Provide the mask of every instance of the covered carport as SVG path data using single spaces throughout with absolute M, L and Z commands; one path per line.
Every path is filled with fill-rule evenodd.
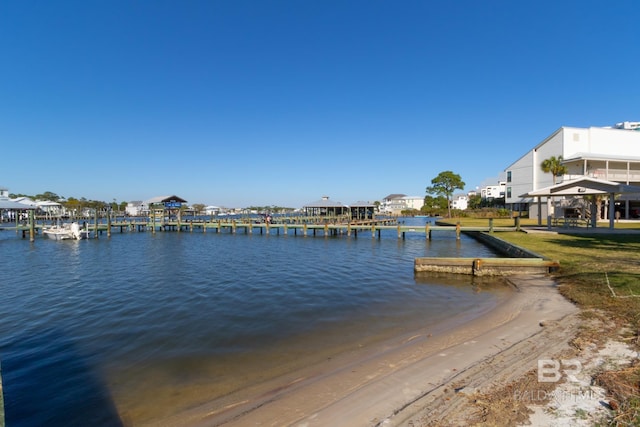
M 640 187 L 609 181 L 586 177 L 573 180 L 567 180 L 561 183 L 548 187 L 537 190 L 531 191 L 520 196 L 524 198 L 537 198 L 538 204 L 538 225 L 542 225 L 541 212 L 541 200 L 544 196 L 547 200 L 547 206 L 550 207 L 552 198 L 560 196 L 578 196 L 601 195 L 607 195 L 609 203 L 608 213 L 609 219 L 609 228 L 613 229 L 615 221 L 615 208 L 614 204 L 616 195 L 634 193 L 640 194 Z M 596 227 L 597 215 L 591 215 L 592 226 Z M 546 212 L 550 212 L 549 208 Z
M 0 198 L 0 211 L 12 211 L 16 212 L 27 211 L 32 211 L 36 209 L 35 206 L 28 205 L 4 198 Z

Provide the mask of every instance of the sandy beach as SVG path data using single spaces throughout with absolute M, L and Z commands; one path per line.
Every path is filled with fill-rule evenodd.
M 551 357 L 566 349 L 577 325 L 577 308 L 561 296 L 550 277 L 537 276 L 516 276 L 509 279 L 516 292 L 491 311 L 450 330 L 420 330 L 408 336 L 399 337 L 373 350 L 349 353 L 257 386 L 244 399 L 213 402 L 164 421 L 163 425 L 224 426 L 420 426 L 446 419 L 448 423 L 465 418 L 470 395 L 510 381 L 536 368 L 538 359 Z

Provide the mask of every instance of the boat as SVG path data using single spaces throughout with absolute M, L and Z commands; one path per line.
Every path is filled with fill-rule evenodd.
M 74 222 L 70 224 L 62 224 L 54 225 L 50 227 L 43 229 L 43 234 L 47 237 L 54 240 L 79 240 L 88 238 L 90 233 L 89 231 L 85 229 L 83 230 L 77 222 Z

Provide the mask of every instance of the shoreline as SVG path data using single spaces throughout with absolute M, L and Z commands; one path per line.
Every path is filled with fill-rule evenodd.
M 291 425 L 320 426 L 331 425 L 354 426 L 387 426 L 422 425 L 446 416 L 449 422 L 453 411 L 462 413 L 469 394 L 484 388 L 514 379 L 537 366 L 537 358 L 547 358 L 563 350 L 575 332 L 577 308 L 559 294 L 552 279 L 546 276 L 515 276 L 509 279 L 516 291 L 492 309 L 450 329 L 424 328 L 365 352 L 353 352 L 336 357 L 324 364 L 317 364 L 278 378 L 253 390 L 251 395 L 242 400 L 206 404 L 161 421 L 159 425 L 169 426 L 178 425 L 202 426 Z

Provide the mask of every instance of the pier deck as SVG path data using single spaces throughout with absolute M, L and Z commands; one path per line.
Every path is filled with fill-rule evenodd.
M 398 239 L 404 239 L 407 234 L 417 234 L 424 235 L 426 239 L 432 239 L 432 232 L 441 232 L 454 233 L 459 240 L 461 233 L 471 232 L 516 231 L 520 228 L 516 225 L 509 227 L 493 227 L 491 221 L 487 227 L 467 227 L 434 225 L 429 223 L 423 226 L 399 224 L 393 224 L 394 220 L 375 220 L 344 222 L 277 222 L 271 223 L 246 220 L 220 220 L 206 221 L 202 220 L 184 221 L 156 221 L 146 218 L 117 221 L 112 221 L 85 222 L 84 226 L 97 237 L 105 234 L 109 237 L 114 230 L 121 233 L 130 232 L 195 232 L 263 234 L 315 236 L 332 236 L 343 235 L 357 237 L 362 234 L 370 234 L 372 238 L 380 238 L 383 231 L 391 230 L 396 232 Z M 22 234 L 25 239 L 32 229 L 34 234 L 42 234 L 43 225 L 20 225 L 12 227 L 4 227 L 4 229 L 13 229 Z

